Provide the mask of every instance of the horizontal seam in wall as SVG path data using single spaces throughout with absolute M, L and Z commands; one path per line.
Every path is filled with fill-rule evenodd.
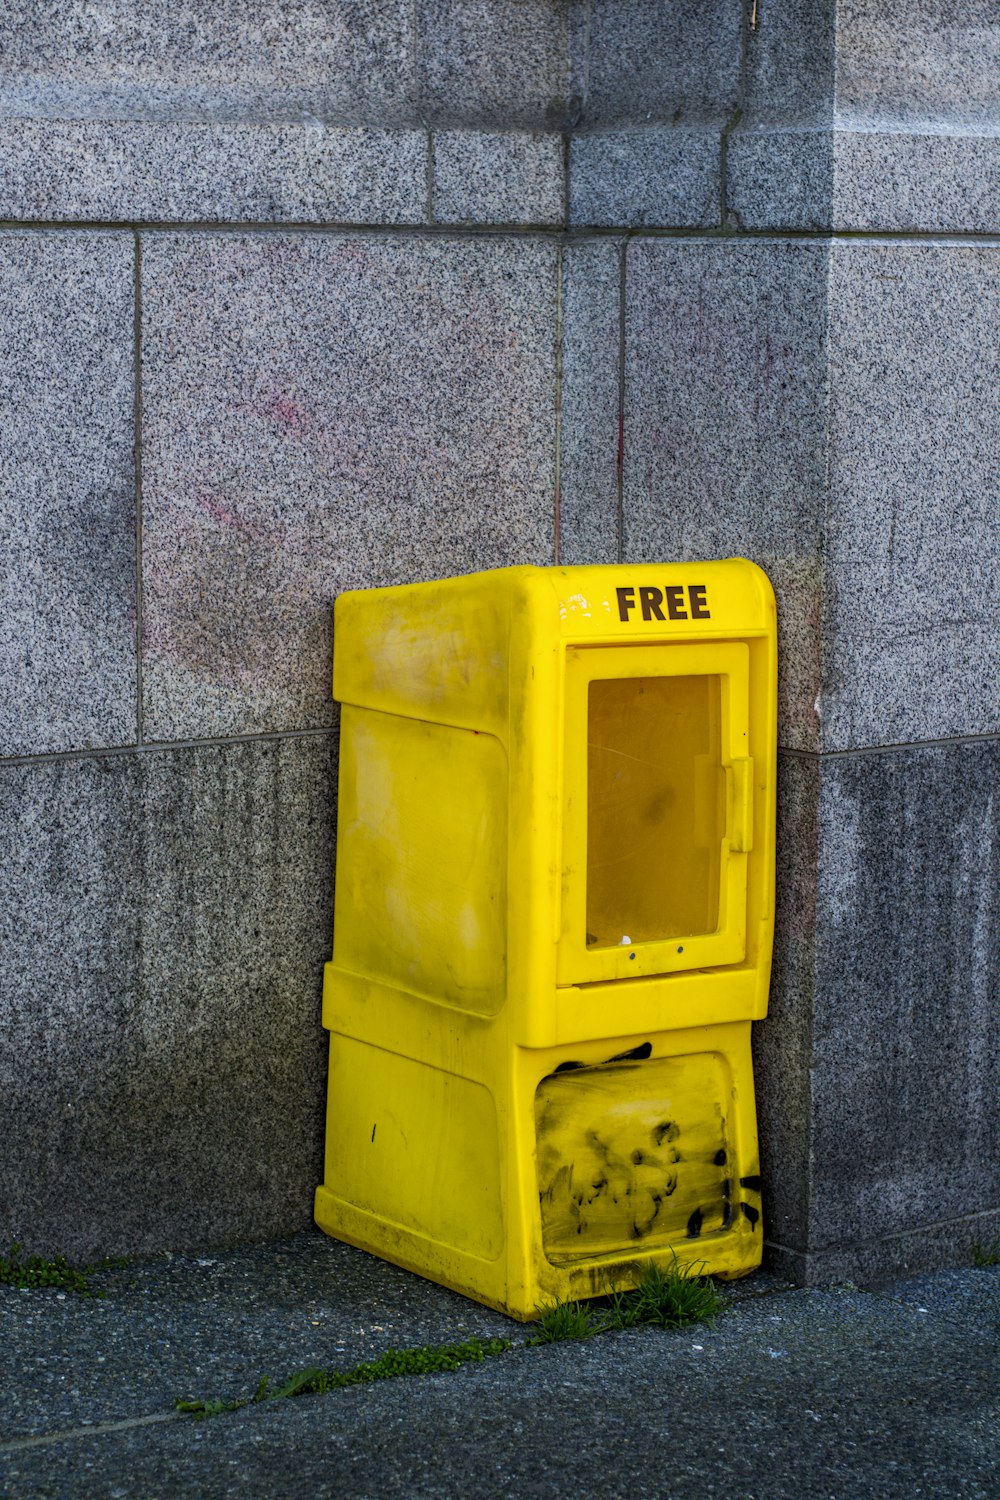
M 805 1251 L 784 1251 L 791 1254 L 810 1257 L 816 1257 L 861 1250 L 869 1246 L 915 1238 L 933 1230 L 946 1229 L 960 1225 L 975 1225 L 978 1221 L 988 1220 L 1000 1213 L 1000 1203 L 969 1213 L 933 1221 L 922 1220 L 918 1226 L 884 1232 L 867 1239 L 842 1240 L 813 1247 Z M 778 1244 L 773 1248 L 786 1249 Z
M 885 228 L 852 230 L 831 228 L 802 228 L 778 227 L 751 229 L 713 225 L 691 226 L 575 225 L 566 228 L 570 239 L 614 238 L 645 239 L 697 239 L 751 242 L 765 240 L 820 242 L 843 241 L 943 244 L 1000 247 L 1000 231 L 900 229 Z
M 267 733 L 192 739 L 177 741 L 154 741 L 114 747 L 104 747 L 65 751 L 45 752 L 0 758 L 0 769 L 63 761 L 80 761 L 98 758 L 120 757 L 205 748 L 213 748 L 244 744 L 271 743 L 329 736 L 338 733 L 335 725 L 320 728 L 271 732 Z
M 468 239 L 482 236 L 549 237 L 563 235 L 569 241 L 597 239 L 703 240 L 733 242 L 779 241 L 825 243 L 854 241 L 1000 248 L 1000 232 L 871 229 L 865 230 L 772 228 L 748 230 L 711 225 L 697 226 L 567 225 L 563 222 L 455 224 L 417 222 L 408 224 L 349 221 L 182 221 L 127 219 L 120 220 L 52 219 L 22 220 L 0 220 L 0 233 L 68 232 L 72 233 L 269 234 L 355 234 L 409 237 Z
M 1000 741 L 1000 732 L 988 732 L 980 734 L 948 737 L 878 745 L 864 746 L 838 750 L 812 751 L 778 745 L 779 754 L 800 759 L 817 761 L 846 758 L 855 758 L 874 755 L 895 754 L 930 748 L 980 744 Z
M 0 220 L 0 233 L 37 232 L 176 234 L 189 233 L 229 235 L 246 234 L 358 234 L 400 237 L 450 238 L 463 240 L 484 236 L 553 237 L 565 232 L 564 221 L 505 223 L 387 223 L 332 220 L 328 221 L 258 221 L 76 220 Z

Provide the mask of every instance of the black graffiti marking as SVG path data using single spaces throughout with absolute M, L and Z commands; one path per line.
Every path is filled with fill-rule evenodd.
M 760 1175 L 751 1175 L 740 1178 L 740 1185 L 745 1189 L 756 1192 L 761 1192 L 762 1180 Z
M 679 1126 L 673 1121 L 664 1121 L 655 1127 L 652 1133 L 654 1142 L 657 1146 L 661 1146 L 664 1140 L 674 1141 L 680 1133 Z
M 557 1065 L 553 1075 L 563 1073 L 583 1068 L 585 1065 L 580 1061 L 567 1060 Z
M 740 1206 L 742 1212 L 750 1223 L 752 1230 L 755 1230 L 757 1222 L 760 1216 L 758 1210 L 743 1201 Z
M 700 1236 L 703 1221 L 703 1214 L 701 1208 L 696 1208 L 690 1216 L 687 1225 L 687 1237 L 691 1238 L 695 1238 Z
M 714 1154 L 713 1163 L 718 1166 L 726 1165 L 727 1159 L 727 1153 L 725 1149 L 720 1149 Z

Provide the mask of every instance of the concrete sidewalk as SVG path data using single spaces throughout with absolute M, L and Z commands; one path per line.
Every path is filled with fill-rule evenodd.
M 728 1289 L 729 1305 L 715 1325 L 671 1333 L 645 1328 L 537 1348 L 522 1347 L 532 1330 L 315 1232 L 265 1246 L 137 1263 L 96 1277 L 104 1299 L 0 1287 L 4 1376 L 0 1402 L 0 1494 L 7 1497 L 333 1496 L 730 1497 L 997 1497 L 1000 1493 L 1000 1267 L 942 1272 L 876 1289 L 795 1290 L 762 1273 Z M 392 1347 L 405 1348 L 497 1334 L 515 1341 L 511 1352 L 449 1373 L 398 1378 L 329 1393 L 266 1402 L 201 1421 L 175 1413 L 177 1398 L 241 1399 L 252 1396 L 264 1374 L 277 1383 L 306 1365 L 347 1369 Z

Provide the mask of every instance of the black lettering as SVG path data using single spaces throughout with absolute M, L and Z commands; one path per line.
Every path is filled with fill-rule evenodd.
M 634 589 L 630 587 L 617 587 L 616 591 L 618 602 L 620 621 L 628 621 L 630 611 L 634 606 Z
M 691 619 L 707 619 L 711 617 L 706 598 L 706 586 L 688 586 L 688 592 L 690 603 Z
M 648 621 L 654 618 L 662 622 L 665 618 L 660 607 L 662 603 L 662 594 L 659 588 L 653 587 L 640 587 L 639 592 L 643 620 Z
M 673 620 L 689 618 L 683 607 L 683 588 L 679 586 L 667 586 L 664 590 L 669 618 Z

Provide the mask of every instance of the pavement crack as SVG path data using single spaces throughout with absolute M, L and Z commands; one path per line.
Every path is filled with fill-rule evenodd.
M 113 1432 L 123 1431 L 144 1426 L 179 1420 L 182 1414 L 176 1411 L 171 1411 L 111 1422 L 93 1423 L 73 1428 L 24 1437 L 0 1442 L 0 1454 Z

